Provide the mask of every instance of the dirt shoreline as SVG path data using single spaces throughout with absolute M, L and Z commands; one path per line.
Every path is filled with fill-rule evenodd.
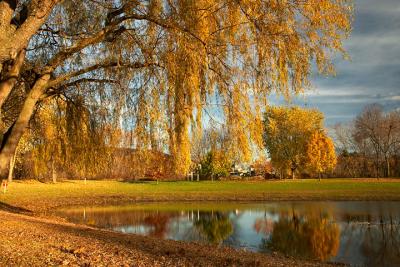
M 284 257 L 279 255 L 268 255 L 216 246 L 159 239 L 130 234 L 123 234 L 76 224 L 68 223 L 61 219 L 32 216 L 0 211 L 0 262 L 6 266 L 57 266 L 61 265 L 72 266 L 334 266 L 333 264 L 311 261 L 306 261 Z

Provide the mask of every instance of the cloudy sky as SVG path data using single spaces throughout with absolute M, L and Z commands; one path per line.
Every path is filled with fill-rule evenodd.
M 351 61 L 345 61 L 340 59 L 336 60 L 337 73 L 336 77 L 323 77 L 315 75 L 312 79 L 314 89 L 295 101 L 298 105 L 305 105 L 318 108 L 325 113 L 326 126 L 331 126 L 336 123 L 350 121 L 361 111 L 366 104 L 373 103 L 380 103 L 388 110 L 400 108 L 400 0 L 355 0 L 355 19 L 351 36 L 345 42 L 345 47 L 350 55 Z

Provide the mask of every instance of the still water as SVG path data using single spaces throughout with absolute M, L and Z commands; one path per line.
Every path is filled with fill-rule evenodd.
M 188 241 L 204 242 L 265 253 L 270 253 L 274 251 L 300 258 L 346 263 L 356 266 L 400 266 L 400 202 L 276 202 L 247 204 L 243 203 L 222 203 L 156 203 L 126 206 L 104 207 L 84 207 L 60 210 L 57 213 L 71 221 L 125 233 L 134 233 L 168 239 Z

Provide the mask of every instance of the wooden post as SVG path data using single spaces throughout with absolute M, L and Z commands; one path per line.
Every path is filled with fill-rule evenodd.
M 202 168 L 202 165 L 200 164 L 198 164 L 197 169 L 198 170 L 197 175 L 197 180 L 199 183 L 200 179 L 200 172 Z
M 7 180 L 3 180 L 2 183 L 3 193 L 5 194 L 7 192 L 8 182 Z

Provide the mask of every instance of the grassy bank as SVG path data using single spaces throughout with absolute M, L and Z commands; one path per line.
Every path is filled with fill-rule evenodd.
M 242 201 L 271 200 L 400 200 L 400 180 L 354 179 L 331 179 L 322 181 L 314 180 L 261 181 L 261 182 L 240 181 L 208 182 L 159 182 L 131 183 L 115 181 L 87 181 L 86 185 L 83 181 L 66 181 L 55 184 L 32 181 L 16 181 L 10 184 L 6 194 L 0 193 L 0 202 L 4 207 L 8 205 L 22 207 L 34 211 L 44 211 L 53 207 L 84 204 L 109 204 L 126 203 L 134 201 L 199 201 L 207 200 L 214 201 L 233 201 L 238 200 Z

